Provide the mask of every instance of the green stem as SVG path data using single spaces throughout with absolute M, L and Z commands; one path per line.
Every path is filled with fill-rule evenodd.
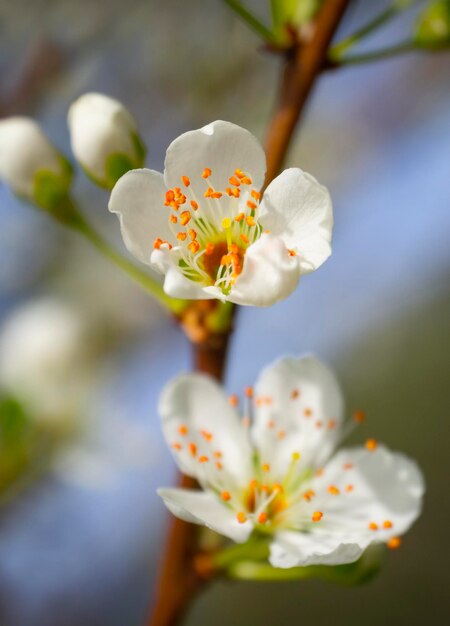
M 278 46 L 281 42 L 276 35 L 247 9 L 243 6 L 239 0 L 224 0 L 224 2 L 242 18 L 247 24 L 253 30 L 267 42 Z
M 126 273 L 138 284 L 154 297 L 157 301 L 174 314 L 180 314 L 186 307 L 186 301 L 172 298 L 165 293 L 161 285 L 150 276 L 120 254 L 109 245 L 83 218 L 77 222 L 70 225 L 74 228 L 81 234 L 105 257 Z
M 333 64 L 339 66 L 363 64 L 394 57 L 406 53 L 415 51 L 418 49 L 413 41 L 408 40 L 399 44 L 394 45 L 383 49 L 361 54 L 357 54 L 337 59 L 330 59 Z

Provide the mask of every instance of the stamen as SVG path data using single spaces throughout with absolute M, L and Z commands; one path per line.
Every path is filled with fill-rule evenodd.
M 217 460 L 218 459 L 222 458 L 222 452 L 218 451 L 217 451 L 214 452 L 214 456 Z
M 338 495 L 340 494 L 340 490 L 334 485 L 330 485 L 328 488 L 328 492 L 332 495 Z
M 393 524 L 391 520 L 385 520 L 383 523 L 383 528 L 386 529 L 391 529 L 393 526 Z
M 305 417 L 307 417 L 307 418 L 312 416 L 313 412 L 311 408 L 305 408 L 303 412 Z
M 182 232 L 179 232 L 176 236 L 178 240 L 182 241 L 186 240 L 187 236 L 186 233 Z
M 398 549 L 401 545 L 402 541 L 400 537 L 392 537 L 387 543 L 387 547 L 390 549 Z
M 311 518 L 313 522 L 320 522 L 323 517 L 323 513 L 320 511 L 314 511 Z
M 368 528 L 372 531 L 377 531 L 379 529 L 378 524 L 375 523 L 375 522 L 371 522 L 368 524 Z
M 266 463 L 263 463 L 261 467 L 262 471 L 268 473 L 266 472 L 270 472 L 270 464 Z
M 248 244 L 250 240 L 249 239 L 244 233 L 241 233 L 240 235 L 240 239 L 246 244 Z
M 358 410 L 353 413 L 353 418 L 355 422 L 359 423 L 363 423 L 365 420 L 365 412 L 361 410 Z
M 193 210 L 197 210 L 198 208 L 198 204 L 195 200 L 191 200 L 190 203 L 190 204 L 193 209 Z
M 187 246 L 190 251 L 194 254 L 196 254 L 200 248 L 200 243 L 199 245 L 198 241 L 194 240 Z
M 158 239 L 155 239 L 153 246 L 154 249 L 160 249 L 163 244 L 167 245 L 169 250 L 172 249 L 172 245 L 168 242 L 160 238 L 156 238 Z
M 171 216 L 170 214 L 170 218 L 169 218 L 172 223 L 176 224 L 178 221 L 178 220 L 177 216 L 176 216 L 172 214 Z
M 263 511 L 263 512 L 260 513 L 258 517 L 258 523 L 260 524 L 264 524 L 268 521 L 268 517 L 267 513 Z
M 191 215 L 189 211 L 183 211 L 180 215 L 179 220 L 181 225 L 184 226 L 190 221 L 191 217 Z
M 210 442 L 213 438 L 213 434 L 205 430 L 201 430 L 201 434 L 204 439 L 208 442 Z
M 203 464 L 204 463 L 208 462 L 209 461 L 209 457 L 208 457 L 204 455 L 203 455 L 199 457 L 198 461 Z
M 300 394 L 299 390 L 296 389 L 291 392 L 291 399 L 295 400 L 296 399 L 300 396 Z
M 189 177 L 185 176 L 181 176 L 182 181 L 185 186 L 188 187 L 190 186 L 190 181 Z
M 180 425 L 178 429 L 179 434 L 183 436 L 184 436 L 188 434 L 188 430 L 187 426 L 184 425 Z
M 293 257 L 297 254 L 295 250 L 291 249 L 288 249 L 288 252 L 289 256 Z
M 248 398 L 253 398 L 254 394 L 253 387 L 249 386 L 247 386 L 244 391 L 245 396 Z
M 314 490 L 310 489 L 309 489 L 303 494 L 302 498 L 308 502 L 312 501 L 311 500 L 315 495 L 315 494 Z
M 255 200 L 259 200 L 261 196 L 260 192 L 259 192 L 255 189 L 251 191 L 251 195 Z
M 229 398 L 229 404 L 233 407 L 237 407 L 239 404 L 239 398 L 236 394 L 232 394 Z
M 180 443 L 174 442 L 176 443 L 172 443 L 172 448 L 178 451 L 181 451 L 182 449 L 182 445 Z
M 229 501 L 231 498 L 231 494 L 227 491 L 222 491 L 220 495 L 223 501 Z
M 236 176 L 232 176 L 229 178 L 229 182 L 231 185 L 238 186 L 242 183 L 240 181 Z
M 256 225 L 256 223 L 253 217 L 251 216 L 247 216 L 245 219 L 246 222 L 249 227 L 252 227 Z
M 207 178 L 212 175 L 212 170 L 210 169 L 211 168 L 205 167 L 202 173 L 202 177 L 206 179 Z
M 257 204 L 249 200 L 246 203 L 247 207 L 251 209 L 251 210 L 255 210 L 257 208 Z
M 354 490 L 354 486 L 352 484 L 348 484 L 345 489 L 346 492 L 349 493 L 353 491 Z
M 189 450 L 192 456 L 195 457 L 197 453 L 197 447 L 195 443 L 191 442 L 190 444 L 189 442 Z
M 252 182 L 251 178 L 245 176 L 241 178 L 241 183 L 247 185 L 251 185 L 252 183 Z
M 244 219 L 245 215 L 244 213 L 239 213 L 234 219 L 236 220 L 234 221 L 240 222 Z
M 238 512 L 236 518 L 237 516 L 237 521 L 241 524 L 245 523 L 247 521 L 247 517 L 244 512 L 240 511 L 242 512 Z
M 365 446 L 368 451 L 372 452 L 376 450 L 378 445 L 377 441 L 375 439 L 371 438 L 366 441 Z

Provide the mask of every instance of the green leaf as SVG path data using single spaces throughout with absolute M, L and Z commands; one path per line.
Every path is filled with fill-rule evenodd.
M 446 47 L 450 45 L 450 0 L 438 0 L 430 3 L 420 15 L 416 25 L 414 36 L 414 42 L 420 47 L 437 49 Z

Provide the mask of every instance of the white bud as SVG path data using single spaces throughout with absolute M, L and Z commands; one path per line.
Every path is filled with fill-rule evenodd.
M 117 180 L 130 169 L 142 167 L 145 156 L 145 149 L 139 137 L 136 122 L 130 113 L 119 101 L 99 93 L 88 93 L 80 97 L 71 105 L 68 115 L 68 122 L 73 153 L 88 175 L 98 184 L 103 187 L 112 188 Z
M 70 176 L 68 176 L 68 165 L 61 153 L 53 146 L 35 121 L 26 117 L 13 117 L 0 120 L 0 176 L 12 189 L 16 194 L 35 201 L 36 184 L 41 173 L 53 175 L 62 180 L 67 180 L 67 187 L 70 182 Z

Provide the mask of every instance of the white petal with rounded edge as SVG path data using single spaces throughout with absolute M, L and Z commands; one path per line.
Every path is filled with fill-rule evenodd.
M 197 130 L 187 132 L 180 136 L 171 143 L 166 153 L 165 168 L 165 180 L 168 188 L 181 186 L 181 176 L 188 176 L 191 184 L 190 188 L 200 202 L 208 186 L 212 186 L 216 190 L 224 191 L 229 185 L 228 179 L 232 176 L 237 168 L 241 169 L 252 177 L 252 186 L 258 189 L 263 185 L 266 166 L 265 154 L 258 140 L 248 131 L 232 123 L 218 120 Z M 209 179 L 203 179 L 201 175 L 205 168 L 209 168 L 213 171 Z
M 260 207 L 259 218 L 265 229 L 269 229 L 272 234 L 280 236 L 284 241 L 287 247 L 295 250 L 299 256 L 302 273 L 308 273 L 318 268 L 331 254 L 331 244 L 333 225 L 333 214 L 331 198 L 327 189 L 319 183 L 314 177 L 298 168 L 289 168 L 272 181 L 265 191 Z
M 136 152 L 132 139 L 132 134 L 137 132 L 137 126 L 131 114 L 119 101 L 100 93 L 87 93 L 78 98 L 71 106 L 68 115 L 68 122 L 70 133 L 72 150 L 77 159 L 89 173 L 101 182 L 106 182 L 106 161 L 111 154 L 122 154 L 128 156 L 136 166 L 137 157 Z
M 379 446 L 372 452 L 364 448 L 343 449 L 333 457 L 325 467 L 322 475 L 314 478 L 309 486 L 317 493 L 310 505 L 323 512 L 324 516 L 320 523 L 324 531 L 329 527 L 330 532 L 340 533 L 339 527 L 357 535 L 364 534 L 371 541 L 386 541 L 391 537 L 405 533 L 421 512 L 424 483 L 423 476 L 416 463 L 402 454 L 390 452 L 385 446 Z M 327 490 L 331 484 L 339 489 L 340 495 L 331 495 Z M 369 523 L 376 523 L 379 529 L 375 531 L 369 529 Z M 383 528 L 384 522 L 390 522 L 393 527 Z M 347 491 L 347 486 L 351 484 L 351 492 Z
M 333 450 L 338 439 L 343 417 L 343 399 L 339 384 L 332 370 L 314 356 L 305 356 L 300 358 L 285 357 L 276 361 L 263 370 L 255 384 L 255 399 L 256 405 L 253 435 L 264 462 L 270 460 L 271 467 L 277 478 L 281 479 L 291 462 L 293 452 L 298 452 L 302 456 L 297 467 L 300 473 L 305 467 L 320 466 Z
M 258 306 L 269 306 L 288 297 L 297 286 L 300 275 L 299 263 L 296 257 L 290 255 L 284 243 L 280 237 L 275 237 L 270 234 L 263 234 L 257 241 L 248 248 L 245 257 L 243 271 L 238 277 L 227 299 L 235 304 Z
M 271 544 L 269 560 L 272 566 L 280 568 L 289 568 L 298 566 L 319 565 L 336 565 L 354 562 L 359 558 L 369 542 L 363 539 L 361 543 L 354 541 L 349 537 L 345 540 L 341 537 L 311 533 L 302 533 L 290 531 L 284 531 L 277 534 Z
M 169 227 L 167 210 L 164 205 L 166 188 L 162 174 L 148 169 L 137 169 L 128 172 L 118 180 L 111 193 L 109 204 L 109 210 L 118 215 L 123 239 L 128 250 L 143 263 L 149 264 L 154 242 L 157 237 L 172 242 L 173 237 Z
M 235 513 L 220 501 L 214 494 L 197 491 L 180 489 L 166 489 L 158 489 L 157 493 L 162 497 L 166 505 L 175 516 L 185 521 L 206 526 L 212 530 L 238 543 L 242 543 L 246 541 L 252 531 L 253 527 L 249 520 L 242 524 L 237 521 Z
M 33 120 L 26 117 L 17 116 L 0 120 L 0 176 L 12 188 L 14 192 L 32 198 L 34 187 L 34 177 L 38 170 L 48 170 L 61 175 L 61 165 L 58 151 L 54 148 L 37 123 Z
M 230 480 L 237 485 L 246 485 L 251 476 L 251 458 L 252 452 L 247 439 L 247 434 L 235 410 L 231 407 L 220 386 L 209 376 L 198 374 L 185 374 L 177 377 L 164 388 L 160 400 L 159 407 L 164 435 L 181 470 L 188 475 L 196 477 L 202 484 L 210 483 L 210 478 L 217 480 Z M 220 453 L 220 462 L 224 468 L 219 472 L 215 471 L 216 453 Z M 204 455 L 210 460 L 203 464 L 197 459 Z M 195 444 L 195 456 L 191 452 L 189 444 Z

